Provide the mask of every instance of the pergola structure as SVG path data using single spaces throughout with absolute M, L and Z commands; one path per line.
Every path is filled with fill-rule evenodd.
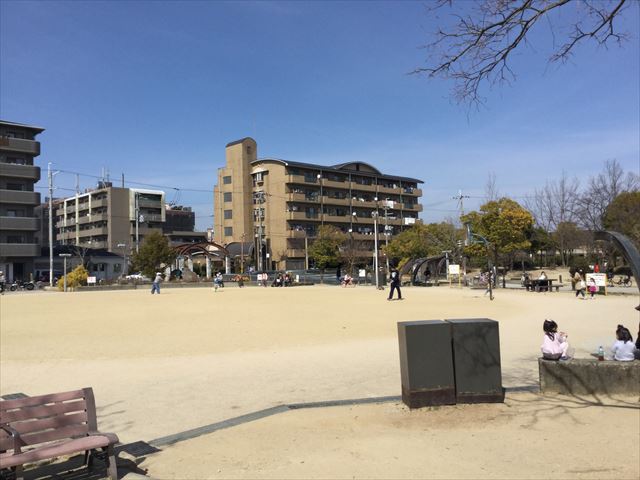
M 176 254 L 176 268 L 183 269 L 185 259 L 187 260 L 189 269 L 193 270 L 192 257 L 204 256 L 206 260 L 206 277 L 211 279 L 212 263 L 220 263 L 225 267 L 225 271 L 228 271 L 229 252 L 226 247 L 214 242 L 206 241 L 202 242 L 184 244 L 174 247 Z

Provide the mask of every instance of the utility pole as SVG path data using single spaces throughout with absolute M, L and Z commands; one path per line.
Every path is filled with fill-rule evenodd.
M 244 272 L 244 244 L 245 236 L 244 232 L 241 236 L 241 272 L 239 273 L 243 274 Z
M 324 224 L 324 220 L 323 195 L 323 181 L 322 172 L 317 175 L 320 185 L 320 201 L 321 205 L 320 212 L 321 226 L 325 225 Z
M 388 210 L 390 207 L 389 205 L 390 201 L 385 200 L 383 208 L 384 208 L 384 212 L 385 230 L 384 234 L 385 236 L 385 247 L 386 267 L 387 275 L 390 271 L 390 267 L 388 253 L 388 240 L 389 236 L 388 215 Z
M 139 251 L 139 199 L 138 192 L 134 192 L 135 200 L 135 233 L 136 253 L 140 252 Z
M 309 265 L 308 248 L 308 235 L 306 229 L 305 231 L 305 235 L 304 239 L 305 247 L 305 271 L 309 269 Z
M 262 245 L 264 209 L 262 205 L 263 205 L 265 201 L 264 192 L 260 191 L 254 194 L 256 198 L 257 202 L 259 206 L 257 210 L 258 222 L 259 220 L 257 243 L 256 257 L 256 261 L 257 267 L 259 272 L 262 272 L 264 269 L 262 254 Z
M 470 196 L 462 194 L 462 190 L 459 190 L 459 192 L 457 196 L 452 197 L 453 199 L 458 200 L 458 204 L 460 211 L 460 216 L 461 218 L 464 214 L 464 207 L 463 203 L 465 198 L 470 198 Z
M 379 275 L 378 268 L 379 270 L 378 261 L 378 211 L 376 206 L 376 210 L 372 212 L 372 216 L 374 221 L 374 269 L 376 289 L 380 289 L 379 280 Z M 377 204 L 377 196 L 375 199 Z
M 52 163 L 48 161 L 48 181 L 49 203 L 48 207 L 49 213 L 49 285 L 53 287 L 53 244 L 54 242 L 53 235 L 53 177 L 60 172 L 53 172 L 51 169 Z

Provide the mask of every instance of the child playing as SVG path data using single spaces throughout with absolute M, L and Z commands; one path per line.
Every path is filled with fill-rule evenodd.
M 613 359 L 617 361 L 633 361 L 635 357 L 635 346 L 629 330 L 622 325 L 618 325 L 616 332 L 616 340 L 611 349 L 613 355 Z
M 569 345 L 566 340 L 568 335 L 563 332 L 557 332 L 558 327 L 556 322 L 552 320 L 545 320 L 543 325 L 544 335 L 541 350 L 544 358 L 548 360 L 567 360 L 570 358 L 568 353 Z
M 595 279 L 592 276 L 589 280 L 588 290 L 590 294 L 590 299 L 594 299 L 594 295 L 597 293 L 598 289 Z

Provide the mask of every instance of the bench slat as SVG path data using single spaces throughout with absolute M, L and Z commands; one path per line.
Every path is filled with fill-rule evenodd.
M 86 402 L 83 400 L 69 402 L 50 405 L 42 405 L 34 407 L 29 407 L 18 410 L 0 412 L 0 423 L 4 424 L 13 422 L 33 419 L 38 418 L 46 418 L 65 413 L 84 411 L 86 410 Z
M 17 399 L 0 401 L 0 413 L 1 413 L 7 410 L 41 405 L 51 403 L 85 398 L 85 390 L 75 390 L 66 392 L 29 397 Z
M 34 433 L 21 436 L 22 439 L 25 445 L 36 445 L 47 442 L 75 437 L 86 436 L 88 432 L 88 427 L 85 425 L 73 425 L 54 429 L 43 432 Z
M 28 434 L 46 430 L 53 428 L 57 428 L 75 425 L 85 425 L 88 431 L 88 425 L 86 425 L 88 417 L 87 412 L 81 412 L 40 419 L 29 421 L 17 422 L 12 425 L 13 428 L 19 432 L 22 436 Z

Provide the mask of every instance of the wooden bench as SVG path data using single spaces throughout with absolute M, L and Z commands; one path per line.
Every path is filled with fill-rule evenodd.
M 110 480 L 117 480 L 117 471 L 113 446 L 119 441 L 115 434 L 98 432 L 94 395 L 91 387 L 80 390 L 16 399 L 0 401 L 0 470 L 10 469 L 14 471 L 16 479 L 23 479 L 23 465 L 26 464 L 81 452 L 85 452 L 85 464 L 91 467 L 95 456 L 99 455 L 96 449 L 103 449 L 103 455 L 107 457 L 107 472 Z

